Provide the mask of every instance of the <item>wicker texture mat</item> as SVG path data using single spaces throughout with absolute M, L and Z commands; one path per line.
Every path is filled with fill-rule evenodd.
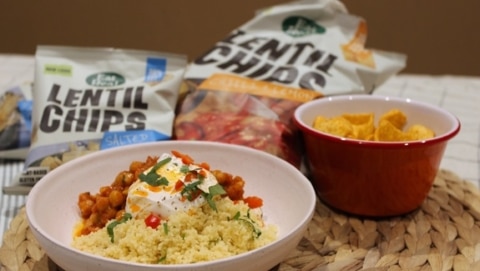
M 333 211 L 320 202 L 317 205 L 316 212 L 307 232 L 295 251 L 290 254 L 288 258 L 273 270 L 279 271 L 300 270 L 453 270 L 480 270 L 480 191 L 472 183 L 462 180 L 452 172 L 442 170 L 438 174 L 431 192 L 421 207 L 408 215 L 376 220 L 354 217 Z M 29 230 L 24 209 L 14 218 L 8 230 L 5 234 L 0 252 L 1 271 L 12 270 L 34 270 L 47 271 L 58 270 L 41 249 Z

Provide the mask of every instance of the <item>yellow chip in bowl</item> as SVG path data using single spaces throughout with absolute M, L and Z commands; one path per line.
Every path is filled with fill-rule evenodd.
M 346 119 L 351 123 L 354 125 L 360 125 L 370 123 L 370 122 L 373 123 L 373 117 L 374 117 L 373 113 L 359 113 L 357 114 L 342 114 L 342 117 Z
M 402 130 L 407 122 L 407 118 L 405 114 L 401 111 L 398 109 L 392 109 L 386 113 L 383 114 L 380 118 L 379 123 L 383 120 L 387 120 L 397 128 L 401 130 Z
M 403 131 L 396 127 L 394 123 L 386 119 L 381 119 L 377 128 L 374 135 L 374 140 L 379 141 L 404 141 L 409 140 L 408 135 L 403 132 Z
M 353 137 L 353 126 L 349 121 L 342 117 L 327 118 L 320 116 L 315 119 L 313 128 L 323 132 L 331 134 L 342 137 Z
M 318 129 L 320 129 L 318 128 L 322 125 L 321 123 L 327 120 L 327 118 L 323 116 L 317 116 L 314 120 L 313 124 L 313 128 Z
M 360 139 L 365 140 L 372 137 L 373 134 L 375 129 L 374 124 L 374 114 L 372 113 L 361 113 L 357 114 L 343 114 L 342 117 L 349 121 L 352 124 L 353 128 L 353 137 L 356 139 Z
M 400 109 L 393 109 L 380 116 L 377 128 L 374 124 L 374 113 L 346 113 L 335 117 L 329 118 L 322 116 L 317 116 L 314 121 L 313 128 L 323 132 L 342 137 L 364 140 L 375 141 L 402 141 L 421 140 L 431 138 L 435 136 L 434 132 L 430 129 L 422 125 L 418 124 L 412 125 L 405 133 L 404 128 L 407 124 L 407 117 Z
M 422 125 L 418 124 L 414 125 L 412 125 L 406 132 L 412 140 L 420 140 L 427 139 L 431 138 L 435 136 L 435 133 L 430 129 Z
M 354 130 L 354 137 L 357 139 L 364 140 L 368 140 L 374 137 L 375 128 L 372 121 L 372 123 L 365 124 L 359 125 L 355 125 L 353 126 Z

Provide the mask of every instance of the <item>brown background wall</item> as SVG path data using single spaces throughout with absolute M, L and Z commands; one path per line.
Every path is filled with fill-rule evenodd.
M 202 1 L 186 0 L 163 1 L 159 0 L 73 0 L 69 1 L 53 0 L 34 1 L 30 0 L 17 0 L 15 1 L 0 1 L 0 53 L 19 53 L 34 54 L 36 44 L 56 44 L 86 46 L 107 46 L 165 51 L 186 54 L 192 59 L 205 51 L 214 43 L 224 37 L 231 31 L 251 18 L 257 9 L 284 2 L 280 0 L 245 1 L 207 0 Z M 476 15 L 480 9 L 480 1 L 468 0 L 445 1 L 431 0 L 345 0 L 344 2 L 351 13 L 365 18 L 370 29 L 366 47 L 404 53 L 408 55 L 408 63 L 404 73 L 480 75 L 480 36 L 477 29 L 480 24 L 480 17 Z
M 367 44 L 376 48 L 405 52 L 408 56 L 408 60 L 406 72 L 417 73 L 444 74 L 455 74 L 480 75 L 480 11 L 480 1 L 462 0 L 378 0 L 344 0 L 351 14 L 362 15 L 367 21 L 369 34 Z

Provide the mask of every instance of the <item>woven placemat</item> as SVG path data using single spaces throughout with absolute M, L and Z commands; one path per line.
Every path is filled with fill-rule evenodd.
M 462 271 L 480 270 L 480 191 L 472 183 L 463 180 L 450 171 L 442 170 L 438 173 L 433 187 L 428 197 L 419 209 L 407 215 L 375 220 L 349 216 L 332 210 L 318 201 L 315 214 L 304 237 L 294 251 L 279 265 L 272 270 L 279 271 L 302 270 L 438 270 L 449 270 Z M 45 254 L 29 230 L 24 208 L 12 221 L 5 234 L 0 252 L 1 271 L 32 270 L 48 271 L 60 270 Z

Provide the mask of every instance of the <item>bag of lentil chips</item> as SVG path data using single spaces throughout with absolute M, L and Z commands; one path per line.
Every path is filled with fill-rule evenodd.
M 30 144 L 31 130 L 31 106 L 32 102 L 31 97 L 32 82 L 25 82 L 14 87 L 10 87 L 4 91 L 0 91 L 0 159 L 24 159 L 27 155 Z
M 35 82 L 33 93 L 32 134 L 31 146 L 26 161 L 26 168 L 19 178 L 20 185 L 33 185 L 47 173 L 64 163 L 83 155 L 105 149 L 131 144 L 171 139 L 175 110 L 178 99 L 180 87 L 187 63 L 186 56 L 159 52 L 123 49 L 56 46 L 38 46 L 36 54 Z
M 218 42 L 204 54 L 194 60 L 187 69 L 185 79 L 188 90 L 178 109 L 174 129 L 175 139 L 208 140 L 244 145 L 265 151 L 282 158 L 300 169 L 302 152 L 298 132 L 292 123 L 291 118 L 296 107 L 302 103 L 312 99 L 333 95 L 355 93 L 370 94 L 378 86 L 405 66 L 406 58 L 403 54 L 368 49 L 364 47 L 367 34 L 366 22 L 362 18 L 349 14 L 341 2 L 334 0 L 304 0 L 271 7 L 261 11 L 251 20 L 233 31 L 224 39 Z

